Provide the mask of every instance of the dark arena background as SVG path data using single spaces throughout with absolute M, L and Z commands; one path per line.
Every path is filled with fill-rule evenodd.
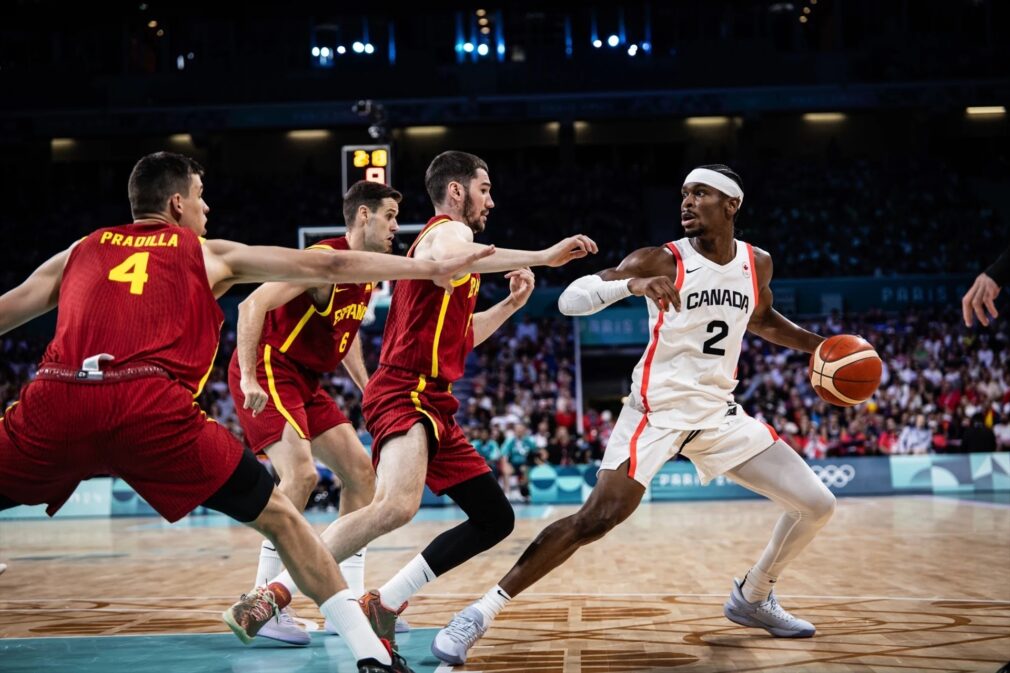
M 557 673 L 631 671 L 1005 671 L 1010 655 L 1010 307 L 1001 292 L 991 324 L 965 326 L 961 297 L 1010 244 L 1010 4 L 999 0 L 737 0 L 594 3 L 414 3 L 399 8 L 335 2 L 247 4 L 146 1 L 91 3 L 8 0 L 0 10 L 0 294 L 14 289 L 43 262 L 95 229 L 132 222 L 126 181 L 141 156 L 163 150 L 189 155 L 203 165 L 208 238 L 299 248 L 344 232 L 341 196 L 357 179 L 384 182 L 403 192 L 395 251 L 403 255 L 434 211 L 423 186 L 426 166 L 445 149 L 472 152 L 487 161 L 495 205 L 477 242 L 537 250 L 578 232 L 594 239 L 600 252 L 559 268 L 535 267 L 536 287 L 527 304 L 467 357 L 455 420 L 494 473 L 517 515 L 507 539 L 413 595 L 398 646 L 413 670 Z M 743 412 L 773 427 L 838 499 L 834 517 L 782 575 L 775 592 L 787 609 L 818 626 L 813 639 L 780 639 L 725 619 L 722 602 L 764 547 L 780 509 L 723 476 L 704 486 L 686 458 L 664 464 L 632 517 L 512 601 L 459 667 L 440 662 L 428 649 L 439 628 L 498 581 L 546 525 L 575 512 L 590 494 L 617 418 L 632 389 L 631 373 L 652 339 L 645 299 L 633 296 L 590 316 L 570 318 L 558 312 L 558 295 L 576 278 L 615 266 L 633 250 L 682 238 L 681 185 L 692 167 L 725 163 L 741 176 L 746 194 L 735 235 L 773 256 L 775 309 L 818 335 L 859 334 L 875 348 L 883 363 L 880 389 L 865 403 L 840 408 L 819 400 L 808 380 L 809 356 L 745 335 L 734 395 Z M 0 511 L 0 672 L 357 671 L 351 652 L 304 595 L 292 603 L 312 645 L 300 649 L 261 638 L 247 648 L 232 636 L 218 615 L 251 587 L 261 536 L 204 507 L 169 525 L 120 478 L 101 474 L 84 482 L 51 522 L 40 505 Z M 449 499 L 426 490 L 414 521 L 369 544 L 365 587 L 379 587 L 439 533 L 467 519 Z M 56 325 L 55 310 L 0 336 L 0 411 L 15 403 L 35 373 Z M 219 299 L 226 317 L 214 367 L 197 401 L 206 414 L 242 438 L 226 372 L 236 343 L 238 305 L 256 286 L 244 284 Z M 392 288 L 379 284 L 359 336 L 368 372 L 377 368 Z M 305 515 L 319 532 L 337 516 L 341 481 L 323 464 Z M 359 388 L 340 367 L 322 382 L 369 449 Z M 503 274 L 484 274 L 477 309 L 490 307 L 510 292 Z

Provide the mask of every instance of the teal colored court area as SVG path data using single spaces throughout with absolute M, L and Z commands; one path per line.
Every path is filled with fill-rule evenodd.
M 157 671 L 161 673 L 293 673 L 301 671 L 319 673 L 355 673 L 357 668 L 350 651 L 339 637 L 316 632 L 309 647 L 293 647 L 262 639 L 246 647 L 230 634 L 202 634 L 0 639 L 0 671 L 7 673 L 135 673 L 143 671 Z M 430 653 L 429 646 L 438 629 L 418 629 L 397 637 L 399 649 L 416 673 L 432 673 L 441 663 Z

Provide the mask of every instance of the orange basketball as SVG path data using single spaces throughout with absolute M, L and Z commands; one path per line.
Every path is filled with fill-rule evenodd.
M 871 345 L 859 336 L 851 335 L 835 335 L 822 342 L 812 356 L 810 364 L 810 381 L 815 391 L 823 400 L 838 406 L 853 406 L 869 399 L 878 388 L 881 377 L 882 364 L 878 355 Z

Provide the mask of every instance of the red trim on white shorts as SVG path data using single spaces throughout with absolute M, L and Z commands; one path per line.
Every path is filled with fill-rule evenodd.
M 648 417 L 644 413 L 630 440 L 629 447 L 630 455 L 628 473 L 628 477 L 633 479 L 637 468 L 637 446 L 638 440 L 647 425 Z

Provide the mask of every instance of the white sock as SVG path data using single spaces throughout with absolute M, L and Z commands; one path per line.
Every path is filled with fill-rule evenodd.
M 283 564 L 279 555 L 272 542 L 268 540 L 264 540 L 261 546 L 255 586 L 262 586 L 266 584 L 282 570 Z
M 498 584 L 472 605 L 472 606 L 482 613 L 485 619 L 485 626 L 495 619 L 499 612 L 507 605 L 511 598 Z
M 364 582 L 365 558 L 367 547 L 363 547 L 356 553 L 339 564 L 341 572 L 347 582 L 349 590 L 356 596 L 360 597 L 365 593 Z
M 392 578 L 379 589 L 381 600 L 389 608 L 396 610 L 427 583 L 435 579 L 435 575 L 421 554 L 418 554 Z
M 758 602 L 764 602 L 774 588 L 777 577 L 769 575 L 755 565 L 747 573 L 741 588 L 741 592 L 746 600 L 751 603 Z
M 284 586 L 293 598 L 299 591 L 299 590 L 288 570 L 285 570 L 275 577 L 269 580 L 269 583 L 278 583 Z
M 391 658 L 388 652 L 373 631 L 356 597 L 350 591 L 345 589 L 332 596 L 319 607 L 324 616 L 333 626 L 351 650 L 356 661 L 372 658 L 385 665 L 391 665 Z

